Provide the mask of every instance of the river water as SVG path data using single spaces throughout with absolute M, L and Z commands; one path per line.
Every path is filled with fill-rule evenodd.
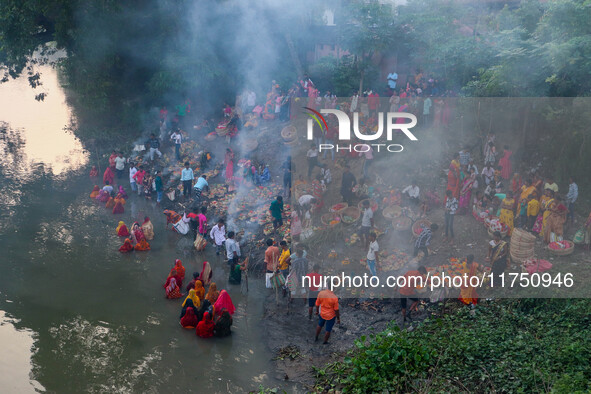
M 156 234 L 151 251 L 122 255 L 118 251 L 121 241 L 115 234 L 117 218 L 87 197 L 93 185 L 88 176 L 89 156 L 78 139 L 63 129 L 70 124 L 72 115 L 53 68 L 42 68 L 44 86 L 37 89 L 48 93 L 44 102 L 36 102 L 34 96 L 39 92 L 29 88 L 26 77 L 0 84 L 0 249 L 0 345 L 3 357 L 0 363 L 0 391 L 23 393 L 39 390 L 53 392 L 242 392 L 258 389 L 259 385 L 278 386 L 271 360 L 272 355 L 265 345 L 261 323 L 265 290 L 260 280 L 250 279 L 249 290 L 227 284 L 227 269 L 210 249 L 203 255 L 192 254 L 190 241 L 165 228 L 164 214 L 151 203 L 131 197 L 121 218 L 128 223 L 151 216 Z M 237 309 L 234 319 L 233 335 L 227 338 L 205 340 L 197 338 L 193 330 L 182 330 L 178 320 L 181 300 L 165 300 L 162 285 L 176 258 L 181 258 L 187 270 L 187 276 L 201 268 L 204 258 L 211 262 L 218 289 L 227 288 Z

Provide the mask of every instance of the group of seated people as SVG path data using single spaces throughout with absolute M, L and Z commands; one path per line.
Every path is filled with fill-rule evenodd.
M 117 236 L 126 237 L 123 245 L 118 249 L 122 253 L 127 253 L 134 250 L 139 251 L 146 251 L 150 250 L 150 246 L 147 240 L 151 241 L 154 237 L 154 228 L 149 217 L 146 216 L 142 225 L 140 226 L 138 222 L 134 222 L 130 231 L 122 220 L 120 221 L 116 229 Z
M 124 213 L 124 204 L 126 203 L 127 195 L 123 187 L 119 186 L 118 192 L 116 194 L 113 187 L 107 179 L 105 186 L 101 190 L 98 185 L 95 185 L 91 193 L 90 192 L 90 197 L 100 203 L 104 203 L 107 209 L 112 209 L 112 214 L 120 214 Z
M 232 316 L 236 311 L 229 294 L 224 290 L 218 291 L 215 283 L 211 282 L 212 274 L 211 265 L 204 261 L 202 271 L 193 273 L 193 278 L 185 288 L 188 293 L 183 302 L 180 317 L 180 323 L 183 328 L 196 330 L 196 335 L 203 338 L 218 337 L 224 337 L 231 334 Z M 180 259 L 176 259 L 175 266 L 171 269 L 164 287 L 167 299 L 178 299 L 183 297 L 181 291 L 185 274 L 185 269 Z M 206 294 L 205 286 L 209 286 Z

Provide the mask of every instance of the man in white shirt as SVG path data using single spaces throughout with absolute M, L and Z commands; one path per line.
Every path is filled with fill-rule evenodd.
M 369 242 L 370 240 L 367 256 L 367 264 L 369 269 L 372 276 L 377 276 L 376 266 L 378 263 L 378 258 L 379 246 L 377 242 L 377 238 L 375 233 L 371 232 L 369 235 Z
M 194 174 L 192 168 L 190 168 L 190 164 L 188 161 L 184 163 L 186 167 L 182 170 L 181 175 L 181 180 L 183 187 L 183 194 L 186 198 L 191 196 L 192 183 L 194 179 Z
M 110 185 L 109 181 L 106 181 L 106 183 L 102 190 L 110 194 L 112 193 L 114 189 L 112 185 Z
M 182 141 L 182 136 L 179 129 L 177 129 L 172 133 L 171 138 L 175 145 L 175 153 L 177 160 L 177 161 L 181 161 L 180 152 L 181 145 Z
M 129 175 L 130 181 L 130 185 L 131 189 L 133 192 L 137 192 L 137 186 L 136 182 L 134 178 L 135 173 L 138 171 L 133 162 L 131 162 L 130 165 Z
M 247 113 L 251 113 L 254 108 L 256 103 L 256 93 L 250 90 L 249 90 L 246 95 L 247 111 Z
M 483 169 L 481 174 L 483 177 L 486 185 L 489 185 L 494 179 L 494 170 L 491 165 L 488 162 Z
M 363 209 L 361 227 L 359 233 L 360 237 L 362 238 L 362 242 L 364 242 L 366 248 L 369 247 L 369 239 L 370 231 L 374 224 L 373 215 L 373 211 L 370 206 L 369 200 L 363 200 Z
M 215 227 L 214 225 L 210 233 L 210 237 L 214 242 L 216 249 L 216 255 L 219 255 L 226 240 L 225 231 L 224 220 L 220 219 Z
M 115 167 L 117 176 L 117 180 L 123 178 L 126 160 L 123 156 L 122 152 L 119 152 L 118 156 L 114 159 L 115 163 Z
M 407 196 L 409 200 L 409 201 L 415 204 L 419 204 L 420 202 L 419 196 L 420 194 L 420 190 L 416 182 L 416 181 L 413 180 L 412 184 L 406 187 L 402 192 L 402 194 Z
M 227 257 L 229 264 L 238 263 L 241 255 L 239 243 L 233 239 L 235 235 L 234 231 L 229 231 L 227 237 L 225 244 Z

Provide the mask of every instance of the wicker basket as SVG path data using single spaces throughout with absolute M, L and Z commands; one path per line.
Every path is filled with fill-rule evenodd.
M 366 200 L 362 200 L 358 203 L 358 207 L 360 211 L 363 211 L 363 204 L 365 201 L 369 201 L 370 203 L 370 207 L 374 213 L 375 212 L 376 212 L 378 208 L 378 204 L 375 200 L 369 199 L 364 199 Z
M 254 151 L 258 146 L 258 141 L 255 139 L 247 139 L 244 143 L 244 149 L 249 152 L 252 151 Z
M 399 216 L 392 221 L 392 225 L 393 227 L 396 231 L 405 232 L 412 226 L 412 221 L 409 217 L 405 216 Z
M 392 220 L 400 216 L 402 212 L 402 208 L 398 205 L 394 205 L 387 207 L 382 210 L 382 216 L 387 219 Z
M 333 226 L 341 222 L 341 218 L 339 214 L 337 213 L 326 213 L 321 216 L 321 221 L 323 225 L 328 226 Z M 332 220 L 336 220 L 339 222 L 331 224 Z
M 334 205 L 328 210 L 331 212 L 339 212 L 344 209 L 348 207 L 348 203 L 344 202 L 340 202 L 340 203 Z
M 358 221 L 361 215 L 361 211 L 356 207 L 348 207 L 344 209 L 338 212 L 338 213 L 341 217 L 341 221 L 345 224 L 352 224 Z M 352 219 L 346 219 L 346 217 L 350 218 Z
M 204 137 L 206 141 L 212 141 L 216 139 L 217 138 L 217 134 L 215 132 L 211 132 Z
M 430 227 L 432 223 L 427 219 L 421 219 L 416 221 L 412 224 L 411 231 L 413 237 L 416 238 L 421 234 L 417 231 L 423 226 L 425 226 Z
M 567 242 L 570 246 L 564 249 L 553 249 L 548 246 L 548 250 L 553 254 L 557 256 L 564 256 L 572 254 L 574 250 L 574 243 L 571 241 L 566 240 L 562 242 Z
M 221 128 L 220 127 L 216 127 L 215 131 L 218 136 L 222 137 L 227 135 L 230 130 L 229 130 L 230 128 L 229 127 L 225 127 Z
M 287 126 L 282 129 L 281 134 L 282 137 L 285 143 L 291 143 L 297 140 L 297 129 L 293 126 Z

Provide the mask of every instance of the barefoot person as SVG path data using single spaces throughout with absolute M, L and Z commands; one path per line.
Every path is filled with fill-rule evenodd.
M 324 326 L 326 331 L 323 344 L 328 344 L 328 340 L 336 320 L 339 325 L 340 323 L 340 316 L 338 298 L 331 290 L 326 289 L 319 292 L 315 305 L 316 307 L 316 315 L 319 315 L 318 325 L 316 331 L 315 341 L 318 341 L 320 333 Z

